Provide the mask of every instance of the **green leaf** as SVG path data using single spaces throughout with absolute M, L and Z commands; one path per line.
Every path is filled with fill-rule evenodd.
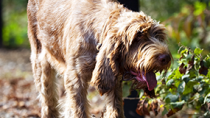
M 176 73 L 175 73 L 177 69 L 173 71 L 168 77 L 168 79 L 174 79 L 174 77 Z
M 181 95 L 181 100 L 189 101 L 188 100 L 192 97 L 189 95 Z
M 205 98 L 199 94 L 200 95 L 198 99 L 198 102 L 202 104 L 204 103 L 204 100 Z
M 174 102 L 170 103 L 173 108 L 182 108 L 183 106 L 186 102 L 183 100 L 180 102 Z
M 185 89 L 183 93 L 183 95 L 185 95 L 191 93 L 193 90 L 193 86 L 197 84 L 198 84 L 198 82 L 192 81 L 191 80 L 186 84 Z
M 194 79 L 199 82 L 203 80 L 205 78 L 203 76 L 199 76 Z
M 202 90 L 198 92 L 201 96 L 206 97 L 207 94 L 210 93 L 210 88 L 209 90 L 210 86 L 209 85 L 207 86 L 202 85 Z
M 170 103 L 170 98 L 165 98 L 165 103 L 168 104 Z
M 197 48 L 194 50 L 194 54 L 196 55 L 200 55 L 202 53 L 203 49 Z
M 183 81 L 185 78 L 189 78 L 189 75 L 183 75 L 182 78 Z
M 182 78 L 183 81 L 185 81 L 185 83 L 188 83 L 189 79 L 190 81 L 189 75 L 183 75 Z
M 186 48 L 180 52 L 181 55 L 188 52 L 188 49 Z
M 144 96 L 144 91 L 145 90 L 141 89 L 139 94 L 139 98 L 142 98 L 143 94 Z
M 179 93 L 183 93 L 185 89 L 185 82 L 184 81 L 180 83 L 178 87 L 178 91 Z
M 198 92 L 202 91 L 202 85 L 200 84 L 196 85 L 194 85 L 193 88 L 196 92 Z
M 178 79 L 182 77 L 182 75 L 179 71 L 179 68 L 177 68 L 174 73 L 174 77 L 173 75 L 174 78 L 172 79 Z
M 197 71 L 193 68 L 191 69 L 188 71 L 187 70 L 187 74 L 189 74 L 189 78 L 193 79 L 194 78 L 198 75 L 198 71 Z
M 203 12 L 206 8 L 206 4 L 203 2 L 196 1 L 195 4 L 195 9 L 193 13 L 196 17 L 197 16 L 201 14 L 202 12 L 203 14 Z
M 164 98 L 166 98 L 165 102 L 166 100 L 168 104 L 170 102 L 175 102 L 179 99 L 179 95 L 175 95 L 170 93 Z M 168 101 L 169 100 L 171 101 Z
M 162 116 L 166 115 L 168 112 L 167 108 L 165 106 L 164 109 L 162 113 Z
M 202 61 L 205 61 L 204 66 L 208 68 L 210 67 L 210 54 L 208 55 L 207 55 L 205 59 Z
M 210 93 L 209 93 L 205 96 L 204 103 L 210 103 Z
M 166 86 L 168 86 L 168 87 L 172 85 L 173 82 L 174 84 L 174 80 L 172 79 L 171 79 L 167 81 Z
M 182 81 L 175 81 L 174 85 L 177 87 L 178 87 L 181 82 Z
M 208 69 L 208 72 L 206 76 L 209 78 L 210 78 L 210 69 Z

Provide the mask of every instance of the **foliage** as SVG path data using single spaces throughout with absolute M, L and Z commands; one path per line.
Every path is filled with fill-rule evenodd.
M 27 35 L 27 19 L 26 10 L 27 0 L 3 0 L 3 45 L 6 47 L 12 48 L 17 47 L 29 47 L 29 45 Z
M 210 116 L 210 108 L 209 110 L 210 104 L 210 54 L 209 54 L 204 57 L 201 56 L 201 53 L 204 51 L 199 48 L 196 48 L 193 50 L 183 46 L 182 45 L 179 51 L 180 58 L 178 62 L 179 63 L 179 67 L 174 68 L 170 69 L 167 73 L 162 73 L 159 77 L 158 81 L 158 85 L 155 90 L 156 94 L 159 97 L 155 99 L 160 99 L 163 101 L 163 105 L 160 106 L 164 107 L 164 109 L 162 113 L 163 115 L 167 114 L 167 116 L 170 116 L 174 114 L 180 110 L 187 108 L 187 110 L 191 109 L 194 111 L 194 115 L 198 115 L 203 116 L 205 117 Z M 143 95 L 142 99 L 149 99 L 144 97 Z M 154 99 L 151 99 L 147 101 L 154 101 Z
M 173 69 L 169 72 L 168 72 L 167 76 L 162 78 L 161 80 L 162 84 L 160 83 L 162 85 L 157 87 L 156 92 L 161 94 L 160 97 L 164 100 L 165 106 L 164 105 L 165 110 L 164 112 L 172 110 L 177 109 L 181 110 L 185 104 L 189 108 L 196 110 L 195 114 L 206 115 L 210 115 L 208 105 L 210 102 L 210 54 L 208 55 L 204 58 L 201 56 L 202 51 L 200 48 L 196 48 L 193 52 L 192 50 L 185 47 L 181 47 L 179 51 L 179 52 L 181 56 L 178 62 L 179 62 L 180 67 Z

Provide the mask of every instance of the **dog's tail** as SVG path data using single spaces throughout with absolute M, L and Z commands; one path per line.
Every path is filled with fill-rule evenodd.
M 27 9 L 28 23 L 28 35 L 31 46 L 31 50 L 33 51 L 37 51 L 34 53 L 40 53 L 41 51 L 41 47 L 42 47 L 40 42 L 37 37 L 37 19 L 36 17 L 39 5 L 40 0 L 29 0 L 28 3 Z

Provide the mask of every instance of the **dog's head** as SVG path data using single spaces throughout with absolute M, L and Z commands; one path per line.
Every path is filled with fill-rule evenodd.
M 157 84 L 157 81 L 155 75 L 156 72 L 161 72 L 164 70 L 166 71 L 170 66 L 172 57 L 170 52 L 166 43 L 166 37 L 165 30 L 164 26 L 153 20 L 142 12 L 138 13 L 129 12 L 125 13 L 120 15 L 115 22 L 111 25 L 112 27 L 107 30 L 106 35 L 104 35 L 104 40 L 97 56 L 95 70 L 94 68 L 93 76 L 92 80 L 98 80 L 96 81 L 91 81 L 96 84 L 101 94 L 105 93 L 115 88 L 115 84 L 117 75 L 126 73 L 130 73 L 138 82 L 138 88 L 147 88 L 150 92 L 154 89 Z

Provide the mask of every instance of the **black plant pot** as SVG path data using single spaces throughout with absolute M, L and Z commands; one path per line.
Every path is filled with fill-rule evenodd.
M 137 103 L 138 105 L 139 100 L 137 91 L 133 90 L 132 90 L 129 96 L 125 98 L 124 98 L 123 102 L 124 100 L 124 114 L 126 118 L 144 118 L 144 116 L 141 116 L 136 113 Z

